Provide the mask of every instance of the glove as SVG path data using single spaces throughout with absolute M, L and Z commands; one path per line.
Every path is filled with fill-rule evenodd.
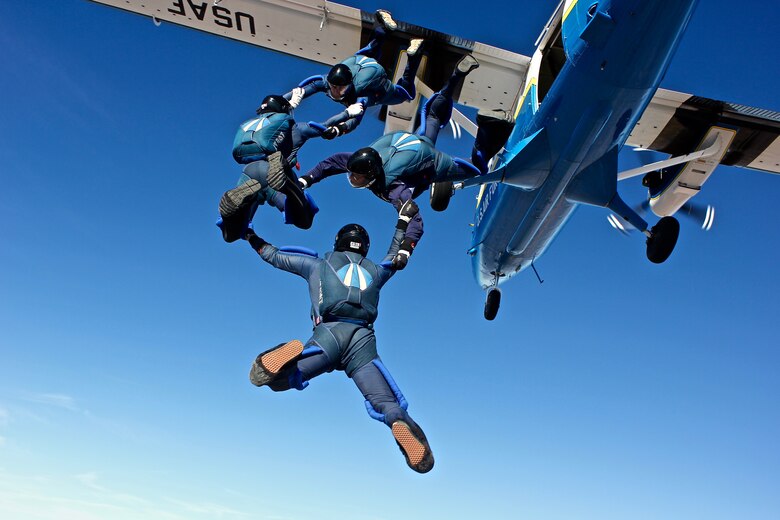
M 364 110 L 364 107 L 362 103 L 355 103 L 351 105 L 346 109 L 346 110 L 348 114 L 350 117 L 354 117 L 358 116 L 362 114 Z
M 416 203 L 411 198 L 402 204 L 399 209 L 398 222 L 397 220 L 396 228 L 406 231 L 410 221 L 419 213 L 419 209 Z
M 327 140 L 333 139 L 338 136 L 346 134 L 349 131 L 345 123 L 339 123 L 339 124 L 327 128 L 321 135 L 321 137 Z
M 391 263 L 392 263 L 392 267 L 396 270 L 403 270 L 407 266 L 410 255 L 408 251 L 403 250 L 399 250 L 399 251 L 393 259 Z
M 314 183 L 313 178 L 312 176 L 308 175 L 303 175 L 305 176 L 298 177 L 298 182 L 303 190 L 309 187 Z
M 291 98 L 289 102 L 293 109 L 297 108 L 303 98 L 305 92 L 303 88 L 299 87 L 295 87 L 291 92 Z
M 393 268 L 397 270 L 401 270 L 405 268 L 412 253 L 416 245 L 416 243 L 410 238 L 406 237 L 403 240 L 397 253 L 392 261 Z
M 268 243 L 257 235 L 252 228 L 248 228 L 244 237 L 245 241 L 246 239 L 250 245 L 254 250 L 259 252 Z
M 404 221 L 408 223 L 412 219 L 419 213 L 419 209 L 416 203 L 411 198 L 403 203 L 399 210 L 399 219 Z
M 321 135 L 322 138 L 327 140 L 331 140 L 335 138 L 340 135 L 340 133 L 339 129 L 335 126 L 331 126 L 326 129 Z

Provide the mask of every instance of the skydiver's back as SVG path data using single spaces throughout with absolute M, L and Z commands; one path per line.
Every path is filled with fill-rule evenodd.
M 291 115 L 284 113 L 264 113 L 242 123 L 238 129 L 233 144 L 233 157 L 240 164 L 245 164 L 264 159 L 269 155 L 280 150 L 286 158 L 292 151 L 292 144 L 291 131 L 294 121 Z
M 335 251 L 326 254 L 319 268 L 321 288 L 317 309 L 324 322 L 330 321 L 351 320 L 370 324 L 377 319 L 380 289 L 390 276 L 388 269 L 378 266 L 368 259 L 356 253 Z

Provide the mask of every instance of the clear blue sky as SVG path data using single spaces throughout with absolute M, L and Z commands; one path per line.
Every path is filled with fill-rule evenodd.
M 446 214 L 425 210 L 426 234 L 410 265 L 385 288 L 377 330 L 380 353 L 411 403 L 410 412 L 427 431 L 437 463 L 427 476 L 408 470 L 386 427 L 368 418 L 356 387 L 341 373 L 326 374 L 303 392 L 276 394 L 250 386 L 246 374 L 256 353 L 281 341 L 310 335 L 307 293 L 301 280 L 266 266 L 243 244 L 225 245 L 213 224 L 219 197 L 238 177 L 229 151 L 235 128 L 267 93 L 282 92 L 322 67 L 215 37 L 163 24 L 80 0 L 0 3 L 0 417 L 0 517 L 5 520 L 186 519 L 350 520 L 516 518 L 552 520 L 773 519 L 780 517 L 780 354 L 777 337 L 780 241 L 776 227 L 780 179 L 770 174 L 720 167 L 698 199 L 717 206 L 719 219 L 709 234 L 684 221 L 679 247 L 665 265 L 650 265 L 640 238 L 626 239 L 609 228 L 604 210 L 581 208 L 537 265 L 546 282 L 541 287 L 529 272 L 505 285 L 501 312 L 495 323 L 482 320 L 483 295 L 474 282 L 466 254 L 475 193 L 459 193 Z M 663 85 L 668 88 L 780 111 L 777 40 L 780 12 L 772 1 L 702 1 Z M 359 2 L 362 9 L 390 8 L 399 19 L 529 54 L 554 1 L 493 2 L 494 11 L 478 12 L 474 2 L 424 0 L 416 2 Z M 360 220 L 372 233 L 374 257 L 383 255 L 395 219 L 389 206 L 337 178 L 316 188 L 322 211 L 308 233 L 285 226 L 271 212 L 258 213 L 257 228 L 272 243 L 306 245 L 325 252 L 341 224 Z M 333 151 L 362 147 L 382 131 L 374 119 L 340 142 L 308 144 L 300 155 L 305 167 Z M 336 106 L 323 101 L 304 104 L 297 118 L 324 119 Z M 467 157 L 471 142 L 443 139 L 447 151 Z M 637 184 L 620 188 L 629 198 L 642 198 Z

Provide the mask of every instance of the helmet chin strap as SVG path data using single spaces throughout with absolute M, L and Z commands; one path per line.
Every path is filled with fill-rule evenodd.
M 351 187 L 355 188 L 356 189 L 365 189 L 372 185 L 376 180 L 376 178 L 373 179 L 366 184 L 362 186 L 358 186 L 352 183 L 352 182 L 349 176 L 348 175 L 347 179 Z

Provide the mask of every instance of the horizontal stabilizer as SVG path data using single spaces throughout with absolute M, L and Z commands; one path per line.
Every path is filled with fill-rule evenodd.
M 705 140 L 712 127 L 733 129 L 736 133 L 720 163 L 727 165 L 750 168 L 780 174 L 780 113 L 772 111 L 709 99 L 659 88 L 629 137 L 627 145 L 667 153 L 673 156 L 683 156 L 696 149 Z
M 464 181 L 462 187 L 499 182 L 527 190 L 531 190 L 539 188 L 547 177 L 551 168 L 551 161 L 549 144 L 546 132 L 543 128 L 518 143 L 516 152 L 506 165 L 484 175 Z

